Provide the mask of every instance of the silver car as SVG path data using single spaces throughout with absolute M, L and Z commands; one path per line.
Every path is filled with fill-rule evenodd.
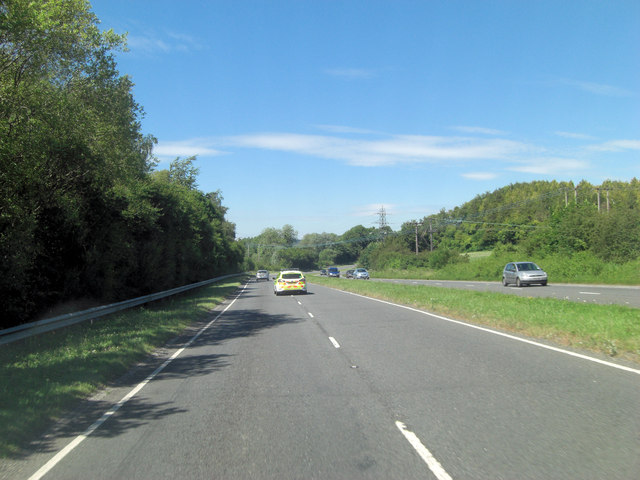
M 265 280 L 269 280 L 269 272 L 266 270 L 258 270 L 256 274 L 256 281 Z
M 506 265 L 503 271 L 502 280 L 503 285 L 506 286 L 510 284 L 514 284 L 519 287 L 534 284 L 541 284 L 542 286 L 546 286 L 548 281 L 548 276 L 546 272 L 542 270 L 539 266 L 532 262 L 511 262 Z
M 369 274 L 367 270 L 363 268 L 357 268 L 353 273 L 353 278 L 356 279 L 370 279 Z

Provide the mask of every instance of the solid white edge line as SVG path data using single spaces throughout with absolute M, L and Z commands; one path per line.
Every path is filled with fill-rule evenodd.
M 571 356 L 610 367 L 640 375 L 640 369 L 633 368 L 617 364 L 589 356 L 530 340 L 487 328 L 442 316 L 415 308 L 393 303 L 391 302 L 341 290 L 338 291 L 370 300 L 398 307 L 460 325 L 500 336 L 524 343 Z
M 340 344 L 338 343 L 334 337 L 329 337 L 329 339 L 333 345 L 336 349 L 340 348 Z
M 106 412 L 84 432 L 78 436 L 52 458 L 27 480 L 38 480 L 48 473 L 50 470 L 96 430 L 109 418 L 115 413 L 127 402 L 132 398 L 187 348 L 205 331 L 223 315 L 235 302 L 247 287 L 246 283 L 243 288 L 229 304 L 212 320 L 193 336 L 184 346 L 173 353 L 172 356 L 122 398 L 120 401 L 115 404 Z
M 423 444 L 417 436 L 412 432 L 408 430 L 403 422 L 396 421 L 396 426 L 407 440 L 420 456 L 438 480 L 452 480 L 452 478 L 445 470 L 439 462 Z

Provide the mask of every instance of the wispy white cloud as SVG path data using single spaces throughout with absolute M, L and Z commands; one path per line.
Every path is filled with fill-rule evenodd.
M 451 128 L 453 129 L 462 132 L 470 134 L 478 134 L 500 136 L 504 136 L 508 134 L 501 130 L 475 126 L 456 126 Z
M 481 159 L 503 159 L 528 151 L 531 147 L 523 143 L 502 139 L 491 139 L 467 137 L 456 137 L 399 135 L 378 139 L 349 139 L 340 137 L 286 133 L 260 133 L 230 137 L 224 140 L 226 145 L 245 148 L 252 148 L 283 151 L 318 157 L 346 161 L 349 165 L 364 166 L 386 166 L 404 163 L 432 163 Z
M 565 78 L 557 79 L 557 83 L 581 90 L 590 93 L 603 96 L 624 97 L 636 96 L 635 92 L 616 86 L 605 84 L 587 81 L 574 80 Z
M 576 159 L 556 157 L 537 157 L 524 161 L 520 161 L 514 166 L 507 167 L 508 170 L 513 171 L 541 175 L 573 174 L 584 173 L 589 167 L 588 162 Z
M 464 166 L 464 172 L 456 173 L 463 178 L 478 181 L 490 180 L 499 177 L 505 171 L 517 172 L 535 175 L 579 175 L 590 169 L 589 151 L 611 151 L 640 150 L 640 140 L 615 140 L 576 149 L 560 149 L 497 137 L 467 136 L 391 135 L 352 127 L 324 125 L 317 127 L 336 134 L 303 134 L 287 132 L 269 132 L 223 137 L 198 138 L 182 141 L 161 141 L 153 152 L 165 161 L 180 156 L 212 157 L 229 154 L 235 150 L 250 149 L 288 153 L 311 159 L 326 159 L 361 167 L 387 167 L 397 165 L 412 165 L 429 164 L 444 167 Z M 570 138 L 584 139 L 582 134 L 568 134 Z M 491 168 L 486 168 L 487 162 L 491 162 Z
M 614 140 L 606 142 L 596 145 L 592 145 L 588 148 L 592 150 L 603 151 L 616 152 L 628 150 L 640 150 L 640 140 Z
M 156 37 L 149 36 L 129 35 L 127 37 L 127 45 L 131 52 L 154 53 L 160 52 L 164 53 L 169 52 L 171 48 L 168 43 Z
M 497 177 L 497 173 L 487 172 L 469 172 L 465 173 L 462 173 L 461 176 L 468 179 L 473 180 L 483 181 L 484 180 L 489 180 L 493 179 Z
M 174 45 L 179 49 L 197 50 L 201 50 L 203 47 L 202 43 L 194 36 L 177 32 L 167 32 L 167 36 L 172 39 Z
M 356 134 L 362 134 L 367 135 L 380 134 L 381 132 L 365 129 L 346 126 L 336 125 L 314 125 L 317 129 L 333 133 Z
M 331 68 L 326 70 L 325 68 L 324 73 L 331 76 L 343 78 L 348 79 L 365 79 L 374 77 L 377 73 L 375 71 L 370 69 L 354 68 Z
M 142 34 L 130 34 L 126 37 L 129 50 L 134 53 L 141 53 L 146 55 L 163 54 L 174 52 L 179 52 L 183 53 L 201 50 L 205 47 L 193 36 L 175 32 L 168 32 L 160 33 L 153 31 L 148 31 Z
M 158 156 L 162 160 L 166 160 L 170 157 L 172 159 L 176 157 L 204 156 L 206 157 L 223 155 L 226 153 L 211 146 L 211 142 L 203 139 L 190 139 L 192 140 L 178 141 L 161 141 L 154 149 L 154 154 Z
M 561 131 L 557 131 L 556 130 L 555 135 L 565 138 L 580 140 L 593 140 L 595 137 L 586 134 L 570 132 Z

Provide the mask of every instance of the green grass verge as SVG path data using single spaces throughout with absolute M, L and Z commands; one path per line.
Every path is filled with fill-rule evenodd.
M 640 258 L 621 264 L 604 262 L 585 252 L 576 253 L 572 255 L 555 255 L 539 258 L 537 256 L 531 257 L 517 253 L 504 252 L 496 254 L 487 254 L 487 252 L 479 252 L 473 255 L 469 254 L 469 262 L 450 264 L 440 269 L 417 268 L 401 269 L 378 270 L 374 272 L 377 278 L 452 280 L 500 281 L 505 264 L 512 261 L 525 260 L 532 260 L 542 267 L 548 274 L 551 283 L 600 284 L 640 285 Z
M 516 333 L 579 349 L 584 349 L 640 363 L 640 310 L 623 306 L 586 304 L 548 298 L 535 298 L 488 292 L 481 292 L 416 285 L 403 285 L 391 283 L 327 278 L 309 274 L 308 281 L 417 308 L 473 323 Z
M 240 285 L 240 278 L 232 278 L 182 295 L 146 306 L 109 315 L 91 323 L 87 322 L 5 345 L 0 346 L 0 458 L 14 456 L 31 440 L 39 435 L 62 413 L 76 403 L 122 375 L 156 348 L 182 332 L 187 326 L 208 316 L 211 310 Z

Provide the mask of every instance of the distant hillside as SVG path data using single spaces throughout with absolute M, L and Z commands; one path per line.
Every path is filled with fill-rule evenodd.
M 559 251 L 592 250 L 602 256 L 612 255 L 620 258 L 638 254 L 640 233 L 640 181 L 634 178 L 630 182 L 606 181 L 599 186 L 583 181 L 576 185 L 571 182 L 539 181 L 512 184 L 491 192 L 484 193 L 459 207 L 422 219 L 421 249 L 430 247 L 428 235 L 431 224 L 434 245 L 462 251 L 475 251 L 492 249 L 499 245 L 526 245 L 529 250 L 543 248 Z M 405 223 L 402 230 L 409 234 L 414 227 Z
M 634 179 L 629 182 L 605 182 L 598 187 L 583 181 L 577 185 L 570 182 L 542 181 L 513 184 L 478 196 L 459 207 L 411 222 L 405 222 L 397 233 L 389 227 L 367 228 L 359 224 L 341 235 L 322 233 L 306 234 L 300 241 L 292 225 L 266 229 L 256 237 L 242 240 L 245 250 L 245 270 L 263 268 L 272 270 L 293 266 L 305 269 L 322 268 L 336 264 L 356 264 L 379 270 L 422 268 L 437 269 L 466 259 L 461 253 L 503 249 L 541 256 L 558 254 L 568 257 L 577 252 L 585 252 L 589 258 L 598 257 L 597 262 L 623 263 L 640 257 L 640 182 Z M 598 192 L 601 197 L 598 209 Z
M 526 183 L 519 183 L 508 185 L 497 190 L 479 195 L 470 201 L 448 212 L 449 216 L 455 219 L 474 220 L 480 220 L 486 222 L 495 222 L 521 224 L 544 222 L 548 220 L 553 209 L 563 206 L 569 201 L 574 201 L 574 186 L 571 182 L 541 181 Z M 579 188 L 582 200 L 590 197 L 594 188 L 586 184 L 580 184 Z

